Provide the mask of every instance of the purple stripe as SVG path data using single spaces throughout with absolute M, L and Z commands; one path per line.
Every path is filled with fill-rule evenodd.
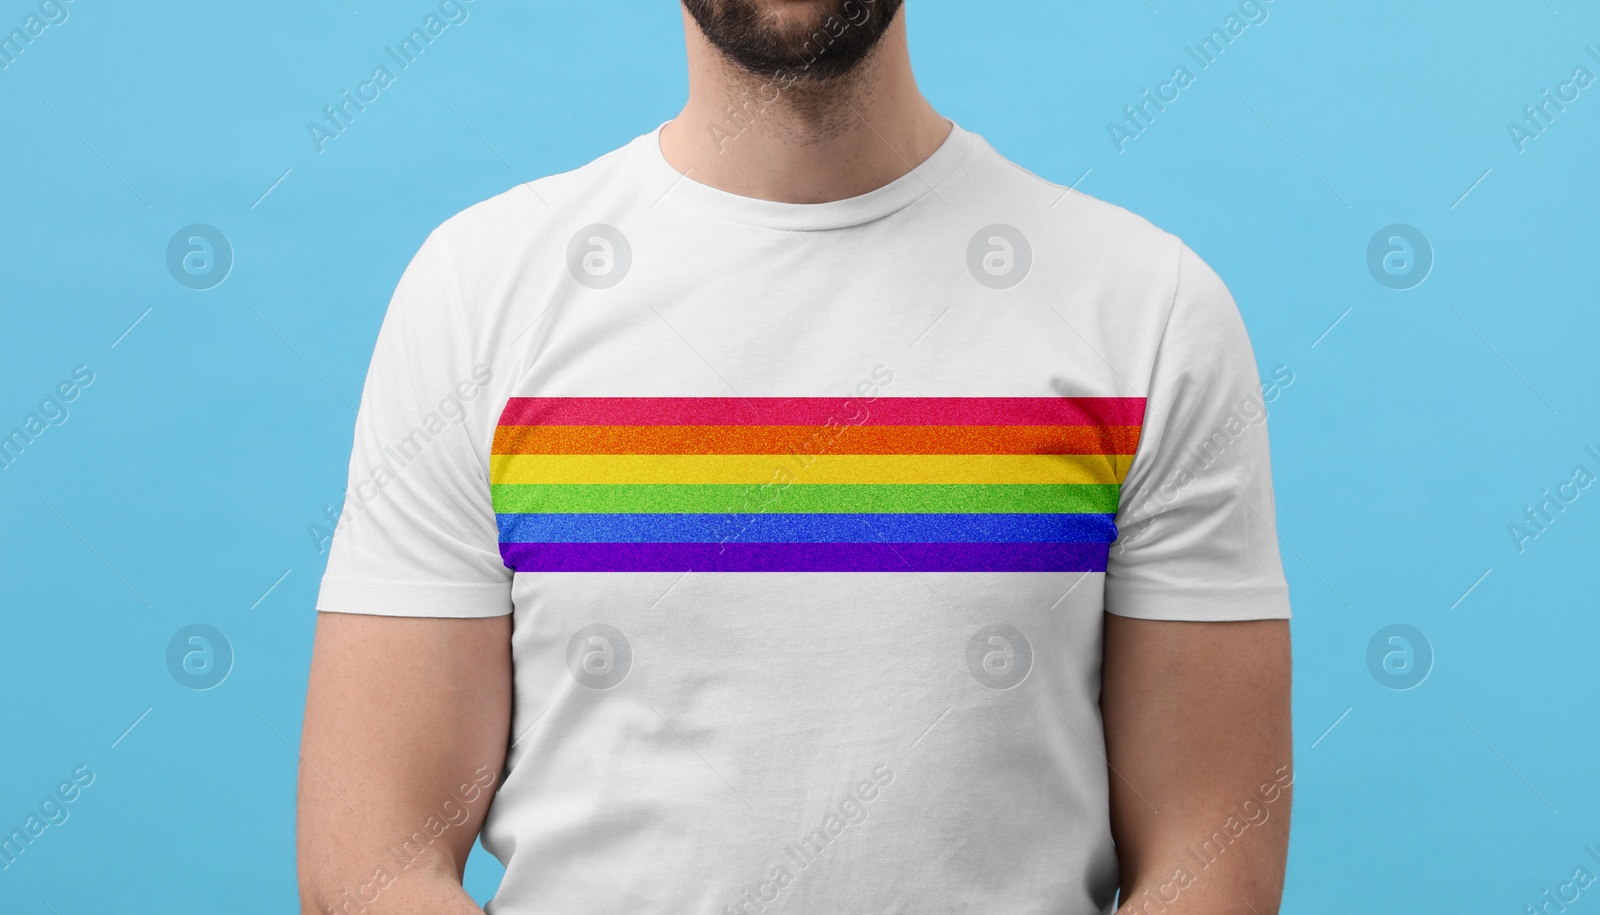
M 505 565 L 518 572 L 910 572 L 1104 572 L 1110 544 L 1098 543 L 729 543 L 503 543 L 500 548 Z

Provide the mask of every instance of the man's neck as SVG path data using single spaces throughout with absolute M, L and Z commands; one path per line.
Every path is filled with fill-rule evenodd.
M 761 79 L 745 71 L 716 51 L 686 13 L 689 68 L 689 100 L 682 112 L 661 131 L 661 147 L 666 160 L 678 171 L 699 182 L 737 195 L 789 203 L 822 203 L 861 195 L 893 182 L 927 159 L 947 137 L 952 126 L 922 96 L 911 73 L 903 11 L 868 58 L 850 75 L 828 83 Z

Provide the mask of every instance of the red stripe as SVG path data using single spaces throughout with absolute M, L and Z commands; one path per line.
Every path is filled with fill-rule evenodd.
M 870 402 L 855 398 L 808 398 L 566 397 L 562 398 L 510 398 L 501 417 L 500 425 L 645 426 L 676 425 L 916 425 L 1137 426 L 1143 423 L 1145 398 L 985 397 L 880 397 Z

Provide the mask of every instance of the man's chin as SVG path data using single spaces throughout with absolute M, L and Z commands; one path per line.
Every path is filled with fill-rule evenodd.
M 794 82 L 826 82 L 849 74 L 870 54 L 900 8 L 900 0 L 682 0 L 707 39 L 729 59 L 756 76 L 767 78 L 781 77 Z

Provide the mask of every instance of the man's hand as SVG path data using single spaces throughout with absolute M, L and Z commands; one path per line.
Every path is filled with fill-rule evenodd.
M 1102 704 L 1110 774 L 1112 827 L 1121 869 L 1120 915 L 1275 915 L 1280 903 L 1287 849 L 1292 769 L 1289 625 L 1284 619 L 1231 622 L 1176 622 L 1133 619 L 1106 615 Z
M 511 616 L 476 619 L 404 618 L 323 613 L 319 615 L 303 732 L 298 807 L 298 864 L 302 914 L 377 915 L 388 912 L 482 913 L 460 886 L 464 867 L 500 778 L 506 753 L 512 701 Z

